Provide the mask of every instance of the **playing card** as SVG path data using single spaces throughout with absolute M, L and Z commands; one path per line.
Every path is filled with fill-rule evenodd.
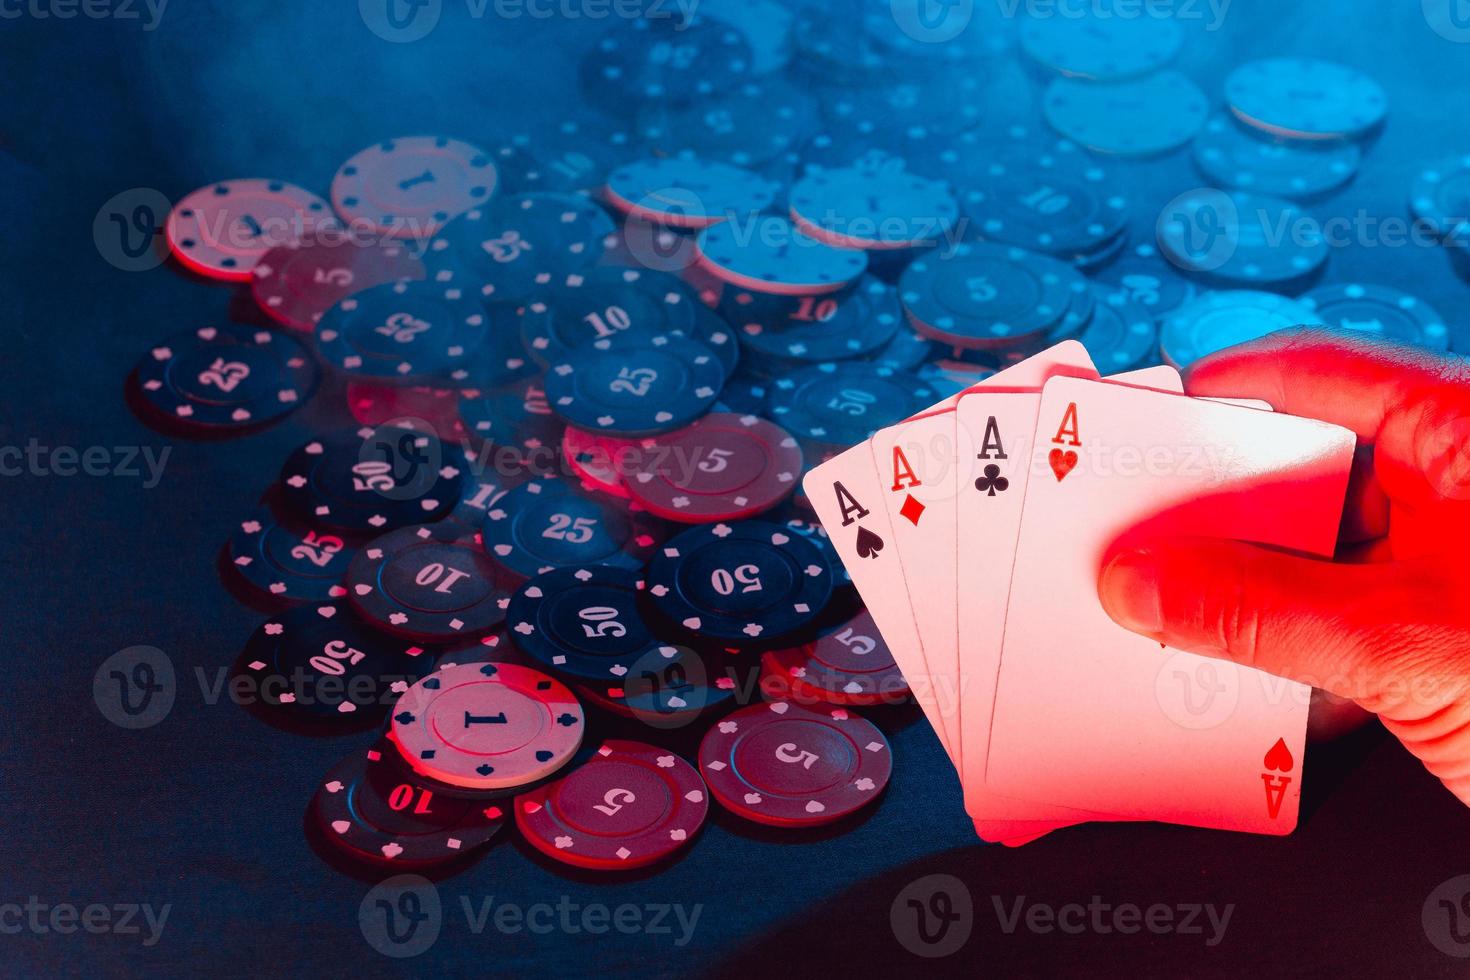
M 1119 627 L 1103 612 L 1096 593 L 1097 572 L 1107 548 L 1125 531 L 1203 534 L 1256 541 L 1313 554 L 1332 554 L 1354 446 L 1352 433 L 1326 423 L 1115 385 L 1061 378 L 1048 382 L 1041 399 L 1001 648 L 985 785 L 994 794 L 1142 819 L 1279 834 L 1294 828 L 1300 791 L 1300 770 L 1310 689 L 1247 668 L 1167 649 Z

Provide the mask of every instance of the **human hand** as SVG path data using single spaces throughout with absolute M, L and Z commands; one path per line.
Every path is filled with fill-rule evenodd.
M 1106 556 L 1098 583 L 1102 605 L 1119 624 L 1178 649 L 1229 660 L 1302 682 L 1354 702 L 1369 711 L 1462 800 L 1470 805 L 1470 364 L 1462 360 L 1335 333 L 1296 329 L 1211 355 L 1188 371 L 1185 385 L 1192 396 L 1263 398 L 1281 412 L 1337 423 L 1356 432 L 1360 447 L 1348 494 L 1336 561 L 1314 560 L 1243 542 L 1202 538 L 1130 540 Z

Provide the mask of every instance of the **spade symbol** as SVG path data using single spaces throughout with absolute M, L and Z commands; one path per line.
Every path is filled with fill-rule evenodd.
M 1009 486 L 1008 478 L 1001 476 L 999 465 L 989 464 L 984 468 L 983 475 L 975 480 L 975 488 L 990 497 L 996 496 L 997 492 L 1005 492 Z
M 886 544 L 880 536 L 868 529 L 860 526 L 856 538 L 856 549 L 859 556 L 863 558 L 876 558 Z

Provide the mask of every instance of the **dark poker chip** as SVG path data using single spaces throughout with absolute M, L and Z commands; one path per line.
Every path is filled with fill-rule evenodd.
M 921 336 L 905 320 L 886 345 L 871 356 L 872 361 L 879 366 L 888 368 L 896 372 L 912 372 L 935 355 L 936 347 L 930 340 Z
M 586 763 L 554 782 L 516 798 L 514 806 L 517 826 L 528 843 L 552 859 L 580 868 L 608 871 L 638 868 L 668 859 L 689 846 L 707 818 L 708 806 L 705 784 L 695 767 L 668 749 L 633 741 L 610 740 L 602 744 Z
M 404 280 L 422 280 L 426 274 L 422 261 L 398 241 L 362 242 L 347 234 L 321 231 L 307 240 L 280 245 L 266 253 L 254 264 L 250 290 L 257 305 L 270 318 L 296 330 L 313 331 L 323 315 L 344 298 L 368 288 Z
M 356 728 L 374 725 L 405 690 L 431 669 L 432 653 L 410 643 L 375 631 L 341 605 L 293 606 L 259 625 L 248 641 L 237 666 L 241 675 L 254 679 L 256 703 L 277 716 L 308 725 Z
M 714 798 L 730 812 L 761 824 L 796 828 L 826 825 L 873 803 L 886 787 L 892 772 L 891 750 L 881 730 L 841 706 L 816 710 L 782 701 L 747 706 L 717 721 L 701 741 L 698 765 Z
M 227 323 L 176 333 L 152 349 L 139 360 L 132 379 L 144 404 L 170 423 L 198 429 L 244 430 L 266 425 L 289 414 L 312 396 L 318 380 L 318 371 L 308 351 L 297 341 L 279 332 Z
M 544 378 L 539 374 L 495 387 L 484 389 L 468 389 L 460 394 L 459 413 L 467 432 L 484 445 L 509 448 L 521 459 L 529 459 L 548 447 L 556 447 L 564 429 L 561 419 L 551 410 Z
M 788 295 L 813 295 L 838 291 L 859 278 L 867 268 L 868 258 L 865 251 L 833 246 L 805 234 L 787 218 L 767 215 L 748 221 L 719 223 L 701 231 L 697 239 L 698 260 L 703 270 L 727 284 L 760 292 Z
M 566 680 L 600 686 L 620 686 L 635 662 L 659 643 L 638 610 L 637 598 L 642 584 L 641 570 L 595 566 L 555 568 L 525 582 L 510 600 L 507 616 L 508 628 L 515 644 L 541 667 Z
M 872 173 L 856 168 L 840 168 L 810 173 L 793 187 L 790 193 L 790 212 L 798 227 L 807 235 L 836 247 L 875 250 L 934 247 L 944 241 L 959 218 L 959 206 L 943 182 L 909 173 Z
M 228 561 L 239 577 L 264 597 L 279 601 L 320 602 L 344 596 L 343 578 L 356 550 L 356 543 L 305 522 L 279 520 L 268 507 L 260 507 L 238 524 L 229 541 Z
M 468 799 L 439 791 L 401 763 L 394 745 L 384 737 L 367 750 L 355 750 L 328 772 L 313 796 L 310 810 L 325 840 L 355 860 L 419 868 L 452 862 L 481 850 L 494 839 L 506 822 L 507 808 L 495 802 Z
M 1194 161 L 1204 175 L 1222 187 L 1252 191 L 1284 198 L 1313 198 L 1340 189 L 1354 178 L 1361 160 L 1361 152 L 1356 144 L 1335 142 L 1319 146 L 1275 140 L 1247 133 L 1234 121 L 1227 117 L 1211 119 L 1192 146 Z
M 779 189 L 777 185 L 756 173 L 733 165 L 687 155 L 663 158 L 649 158 L 632 162 L 616 169 L 609 176 L 605 192 L 608 202 L 625 215 L 664 226 L 689 229 L 702 229 L 731 218 L 763 211 L 772 205 Z
M 361 224 L 377 232 L 401 238 L 425 238 L 462 213 L 490 199 L 499 180 L 491 155 L 465 142 L 444 137 L 421 136 L 390 139 L 367 147 L 352 156 L 335 174 L 331 187 L 332 204 L 340 216 L 353 225 Z
M 1104 375 L 1120 373 L 1140 366 L 1158 351 L 1158 326 L 1150 311 L 1145 307 L 1130 300 L 1125 292 L 1111 292 L 1098 288 L 1099 298 L 1093 307 L 1090 320 L 1076 337 L 1084 345 L 1100 373 Z
M 442 642 L 487 632 L 504 621 L 513 585 L 482 548 L 480 536 L 453 522 L 405 527 L 392 531 L 364 545 L 353 559 L 347 573 L 348 596 L 363 618 L 382 630 L 425 642 Z
M 319 354 L 334 367 L 352 376 L 406 382 L 444 374 L 464 364 L 486 336 L 486 317 L 480 303 L 457 283 L 405 281 L 374 287 L 343 299 L 318 322 L 315 337 Z
M 528 579 L 555 568 L 599 565 L 636 570 L 642 566 L 662 538 L 662 529 L 641 512 L 580 490 L 560 480 L 535 480 L 511 490 L 488 512 L 483 528 L 484 549 L 511 573 Z
M 774 296 L 747 291 L 731 292 L 721 301 L 736 329 L 741 343 L 758 356 L 801 364 L 821 363 L 873 355 L 893 340 L 904 321 L 896 290 L 872 276 L 863 278 L 852 290 L 830 295 L 794 297 Z
M 1374 284 L 1336 283 L 1315 289 L 1299 298 L 1299 302 L 1316 312 L 1319 322 L 1346 331 L 1353 331 L 1375 337 L 1439 351 L 1449 350 L 1450 336 L 1444 319 L 1428 304 L 1414 296 L 1393 288 Z
M 517 134 L 503 140 L 492 152 L 501 181 L 501 193 L 511 195 L 538 192 L 585 192 L 601 187 L 609 170 L 635 154 L 634 139 L 631 133 L 612 123 L 565 118 L 557 122 L 554 128 L 539 128 L 534 135 Z
M 702 305 L 678 278 L 669 274 L 631 268 L 600 268 L 570 275 L 554 284 L 554 288 L 527 304 L 521 318 L 521 336 L 525 349 L 544 367 L 562 360 L 572 352 L 597 341 L 633 337 L 651 337 L 674 331 L 692 331 L 696 309 Z
M 485 300 L 482 304 L 486 326 L 484 339 L 474 350 L 470 351 L 466 360 L 447 376 L 461 388 L 491 388 L 501 386 L 527 378 L 537 373 L 537 366 L 528 355 L 520 334 L 521 307 L 508 303 Z
M 738 29 L 718 21 L 666 16 L 636 18 L 603 35 L 581 61 L 580 78 L 584 93 L 617 111 L 625 111 L 627 106 L 654 101 L 680 102 L 731 90 L 750 75 L 753 56 L 749 43 Z
M 726 704 L 736 696 L 736 676 L 729 660 L 722 652 L 711 648 L 699 651 L 683 645 L 659 644 L 651 647 L 635 660 L 619 683 L 588 684 L 574 683 L 573 687 L 583 701 L 618 717 L 631 718 L 650 728 L 668 730 L 685 727 L 705 714 Z
M 685 523 L 703 523 L 747 518 L 771 509 L 791 495 L 803 473 L 803 453 L 795 438 L 777 425 L 753 415 L 711 413 L 682 430 L 643 440 L 628 458 L 632 464 L 624 482 L 633 499 L 659 517 Z
M 637 441 L 596 435 L 568 425 L 564 430 L 562 443 L 563 455 L 572 471 L 586 484 L 597 490 L 625 500 L 630 496 L 624 480 L 630 455 L 637 452 Z
M 1142 243 L 1122 254 L 1119 259 L 1097 274 L 1097 279 L 1108 294 L 1123 294 L 1129 301 L 1146 308 L 1157 323 L 1196 297 L 1197 289 L 1193 282 L 1181 276 L 1171 264 L 1163 260 L 1152 244 Z
M 804 702 L 812 700 L 842 705 L 867 705 L 892 703 L 909 695 L 909 686 L 869 613 L 863 609 L 851 619 L 825 635 L 794 647 L 763 653 L 762 662 L 777 690 L 794 700 Z
M 834 574 L 829 560 L 818 546 L 778 524 L 755 520 L 697 526 L 681 533 L 655 552 L 647 571 L 646 586 L 655 610 L 693 635 L 718 641 L 745 644 L 775 642 L 810 624 L 820 615 L 832 594 Z
M 769 417 L 799 438 L 830 446 L 846 447 L 865 440 L 877 430 L 918 413 L 938 399 L 932 389 L 914 377 L 868 362 L 846 362 L 808 367 L 774 381 L 768 396 Z
M 590 432 L 625 437 L 652 435 L 683 427 L 706 413 L 716 401 L 726 380 L 725 368 L 715 353 L 698 341 L 673 334 L 648 338 L 631 337 L 610 341 L 597 341 L 573 352 L 547 370 L 545 391 L 551 408 L 569 423 Z
M 1278 288 L 1297 283 L 1323 269 L 1331 250 L 1322 229 L 1294 203 L 1257 194 L 1203 190 L 1183 194 L 1174 200 L 1158 231 L 1159 245 L 1164 255 L 1179 268 L 1224 285 L 1246 287 L 1266 284 Z M 1292 229 L 1292 234 L 1279 234 L 1282 228 Z
M 284 505 L 295 515 L 329 529 L 360 533 L 380 533 L 410 524 L 437 521 L 451 512 L 462 499 L 469 467 L 461 450 L 431 434 L 390 426 L 341 432 L 310 441 L 290 454 L 280 473 L 280 491 Z
M 531 193 L 498 198 L 457 218 L 430 244 L 425 259 L 434 276 L 447 271 L 466 282 L 471 290 L 478 288 L 482 300 L 517 304 L 545 289 L 548 284 L 571 273 L 594 265 L 603 253 L 606 241 L 615 231 L 611 217 L 588 196 L 572 193 Z
M 669 156 L 691 152 L 703 158 L 751 168 L 795 153 L 817 126 L 816 104 L 809 95 L 779 78 L 750 81 L 689 105 L 674 106 L 664 102 L 645 103 L 638 116 L 638 135 L 656 152 Z

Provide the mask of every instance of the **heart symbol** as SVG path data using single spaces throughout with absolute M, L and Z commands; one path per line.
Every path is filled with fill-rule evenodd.
M 1075 467 L 1078 461 L 1078 456 L 1076 452 L 1071 450 L 1064 451 L 1058 448 L 1053 448 L 1048 455 L 1048 461 L 1051 468 L 1059 482 Z
M 1294 758 L 1285 744 L 1283 739 L 1278 739 L 1265 755 L 1263 761 L 1266 769 L 1283 772 L 1290 772 L 1294 767 Z
M 868 529 L 860 526 L 856 537 L 856 549 L 860 558 L 876 558 L 886 544 L 880 536 Z

